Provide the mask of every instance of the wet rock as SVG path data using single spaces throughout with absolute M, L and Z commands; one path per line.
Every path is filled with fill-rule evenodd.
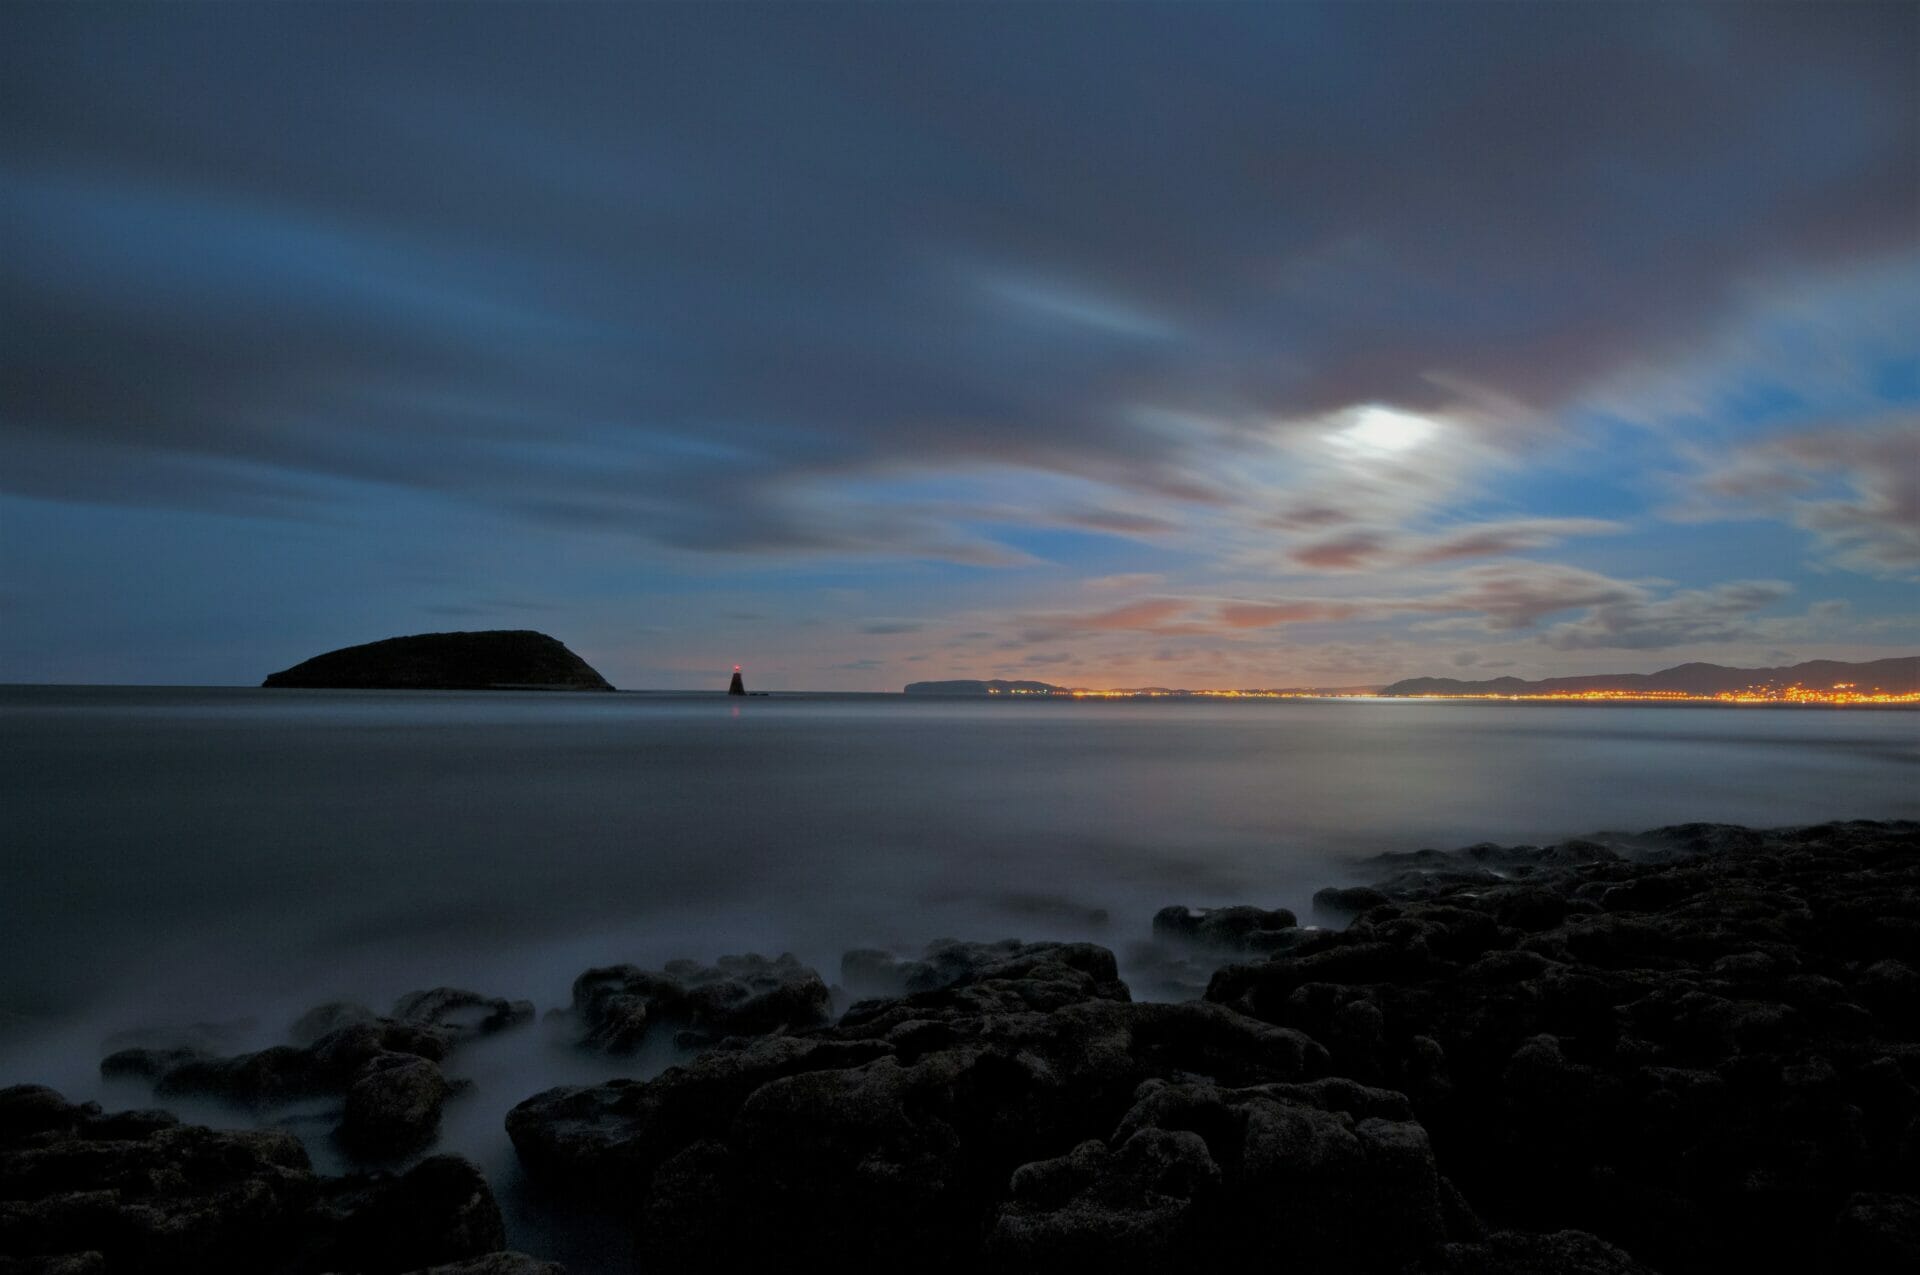
M 316 1176 L 298 1140 L 283 1131 L 219 1131 L 181 1123 L 164 1112 L 103 1113 L 96 1104 L 69 1104 L 51 1089 L 23 1086 L 0 1091 L 0 1270 L 74 1273 L 97 1272 L 312 1275 L 329 1272 L 381 1275 L 447 1263 L 501 1259 L 476 1271 L 541 1271 L 544 1266 L 508 1263 L 499 1211 L 480 1171 L 458 1157 L 433 1157 L 402 1175 Z
M 1248 906 L 1237 906 L 1202 909 L 1176 905 L 1163 908 L 1155 914 L 1152 923 L 1154 935 L 1225 951 L 1264 953 L 1286 950 L 1302 939 L 1296 915 L 1289 909 L 1264 909 Z
M 80 1108 L 68 1103 L 60 1093 L 46 1086 L 34 1085 L 16 1085 L 0 1089 L 0 1146 L 47 1131 L 69 1127 L 79 1119 Z
M 1500 887 L 1486 891 L 1479 896 L 1478 904 L 1481 909 L 1490 912 L 1499 926 L 1529 931 L 1549 930 L 1560 924 L 1570 910 L 1570 901 L 1562 894 L 1548 887 L 1524 884 Z
M 369 1158 L 391 1158 L 425 1146 L 437 1136 L 444 1102 L 451 1089 L 437 1066 L 425 1059 L 395 1054 L 371 1059 L 346 1093 L 344 1112 L 338 1131 L 341 1141 L 358 1155 Z
M 484 1177 L 472 1163 L 458 1156 L 432 1156 L 399 1176 L 371 1175 L 326 1182 L 316 1213 L 327 1221 L 324 1251 L 311 1260 L 326 1270 L 392 1272 L 444 1263 L 479 1259 L 505 1248 L 502 1215 Z
M 1027 943 L 1012 939 L 989 943 L 969 942 L 948 938 L 931 941 L 918 958 L 903 959 L 879 949 L 857 949 L 842 955 L 841 982 L 863 997 L 887 999 L 919 994 L 996 977 L 1019 977 L 1036 962 L 1058 956 L 1062 964 L 1084 964 L 1076 954 L 1106 951 L 1092 944 Z
M 1043 1012 L 1093 1000 L 1129 1000 L 1130 992 L 1119 978 L 1116 961 L 1108 949 L 1089 943 L 1019 943 L 970 944 L 944 940 L 929 947 L 927 961 L 907 963 L 909 994 L 855 1002 L 840 1019 L 840 1028 L 872 1036 L 902 1022 L 964 1020 L 987 1014 L 1023 1010 Z
M 441 987 L 411 992 L 399 997 L 389 1017 L 403 1024 L 435 1030 L 447 1036 L 452 1044 L 476 1037 L 498 1033 L 532 1022 L 535 1010 L 530 1000 L 510 1001 L 462 989 Z
M 986 1248 L 991 1261 L 999 1269 L 1049 1271 L 1081 1265 L 1119 1272 L 1162 1270 L 1189 1253 L 1195 1221 L 1220 1192 L 1222 1174 L 1201 1136 L 1188 1130 L 1139 1129 L 1115 1150 L 1102 1141 L 1088 1140 L 1063 1157 L 1030 1163 L 1015 1170 L 1009 1185 L 1010 1201 L 999 1209 Z
M 1670 1273 L 1822 1266 L 1836 1202 L 1910 1181 L 1920 1161 L 1920 1012 L 1906 951 L 1908 923 L 1920 925 L 1920 824 L 1859 822 L 1763 832 L 1699 824 L 1542 849 L 1484 846 L 1380 859 L 1391 904 L 1368 909 L 1346 930 L 1260 963 L 1230 966 L 1214 976 L 1207 998 L 1320 1041 L 1336 1074 L 1404 1092 L 1441 1149 L 1440 1167 L 1475 1209 L 1542 1234 L 1492 1236 L 1443 1269 L 1615 1269 L 1638 1261 Z M 1858 1214 L 1849 1235 L 1880 1234 Z
M 566 1268 L 556 1263 L 543 1261 L 520 1252 L 504 1251 L 462 1261 L 438 1265 L 418 1271 L 408 1272 L 407 1275 L 566 1275 Z
M 507 1128 L 530 1177 L 610 1194 L 639 1219 L 646 1259 L 728 1266 L 769 1257 L 797 1242 L 817 1257 L 851 1261 L 912 1260 L 951 1269 L 979 1260 L 980 1222 L 1004 1196 L 1015 1168 L 1109 1136 L 1143 1080 L 1209 1074 L 1246 1084 L 1310 1082 L 1326 1069 L 1326 1050 L 1297 1031 L 1255 1021 L 1221 1005 L 1130 1003 L 1107 950 L 1084 944 L 1016 944 L 971 950 L 959 981 L 896 1000 L 864 1002 L 832 1028 L 723 1044 L 649 1082 L 623 1081 L 538 1094 L 508 1114 Z
M 724 1037 L 758 1035 L 824 1025 L 831 1014 L 831 993 L 818 974 L 787 953 L 776 959 L 750 954 L 723 957 L 711 967 L 685 960 L 669 962 L 661 971 L 645 971 L 629 964 L 592 969 L 579 976 L 573 986 L 571 1011 L 582 1027 L 582 1044 L 614 1054 L 630 1054 L 662 1032 L 684 1045 L 707 1044 Z
M 104 1116 L 95 1104 L 69 1105 L 52 1091 L 34 1086 L 0 1090 L 0 1253 L 15 1259 L 58 1259 L 84 1270 L 89 1252 L 103 1255 L 110 1269 L 143 1272 L 266 1269 L 265 1255 L 278 1253 L 290 1229 L 302 1225 L 316 1183 L 304 1151 L 293 1136 L 276 1131 L 224 1132 L 180 1124 L 162 1113 Z
M 1835 1272 L 1857 1272 L 1861 1275 L 1883 1275 L 1920 1270 L 1920 1198 L 1912 1194 L 1858 1193 L 1848 1199 L 1834 1222 L 1827 1268 Z
M 1622 1250 L 1583 1232 L 1567 1230 L 1546 1235 L 1509 1231 L 1496 1232 L 1479 1242 L 1447 1244 L 1427 1260 L 1407 1268 L 1407 1275 L 1655 1275 Z
M 308 1010 L 289 1026 L 288 1035 L 290 1042 L 297 1046 L 309 1046 L 341 1028 L 377 1024 L 378 1016 L 370 1008 L 354 1002 L 331 1001 Z
M 98 1252 L 20 1258 L 0 1257 L 0 1275 L 106 1275 L 108 1267 L 105 1255 Z
M 565 1087 L 545 1091 L 519 1104 L 506 1116 L 506 1129 L 529 1176 L 589 1193 L 624 1193 L 643 1186 L 660 1162 L 696 1140 L 723 1135 L 747 1095 L 775 1078 L 811 1069 L 856 1066 L 894 1052 L 886 1041 L 838 1041 L 777 1036 L 756 1041 L 746 1048 L 713 1050 L 650 1081 L 614 1080 L 601 1085 Z
M 1373 908 L 1387 904 L 1389 899 L 1385 892 L 1369 886 L 1351 886 L 1347 887 L 1328 887 L 1318 890 L 1312 897 L 1312 905 L 1315 912 L 1339 919 L 1349 919 Z
M 1322 1090 L 1319 1102 L 1303 1101 L 1293 1085 L 1224 1090 L 1207 1084 L 1147 1082 L 1106 1143 L 1083 1143 L 1066 1156 L 1023 1166 L 1011 1179 L 1011 1200 L 998 1211 L 988 1249 L 995 1263 L 1018 1269 L 1056 1269 L 1079 1260 L 1131 1270 L 1162 1269 L 1166 1262 L 1362 1262 L 1375 1269 L 1392 1269 L 1445 1237 L 1438 1176 L 1424 1131 L 1412 1122 L 1342 1111 L 1339 1090 Z
M 1920 1022 L 1920 973 L 1901 961 L 1888 959 L 1875 962 L 1862 971 L 1857 982 L 1858 992 L 1862 1001 L 1879 1019 L 1902 1028 L 1910 1027 Z
M 149 1078 L 159 1096 L 209 1096 L 258 1113 L 307 1099 L 336 1098 L 344 1101 L 344 1117 L 337 1132 L 344 1147 L 355 1154 L 378 1160 L 417 1150 L 436 1135 L 443 1101 L 453 1090 L 437 1066 L 459 1043 L 531 1021 L 533 1006 L 450 988 L 437 988 L 401 996 L 392 1017 L 379 1017 L 354 1002 L 328 1002 L 305 1013 L 288 1028 L 293 1043 L 228 1057 L 216 1057 L 191 1048 L 129 1048 L 111 1054 L 100 1063 L 103 1076 Z

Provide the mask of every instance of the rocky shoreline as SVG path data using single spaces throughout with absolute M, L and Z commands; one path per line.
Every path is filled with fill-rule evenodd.
M 929 1270 L 1179 1269 L 1249 1259 L 1417 1274 L 1920 1270 L 1920 824 L 1852 822 L 1767 831 L 1699 824 L 1561 843 L 1382 856 L 1316 897 L 1308 926 L 1285 909 L 1166 907 L 1132 960 L 1162 1000 L 1135 1000 L 1110 950 L 1088 943 L 938 941 L 918 956 L 849 951 L 833 984 L 788 956 L 587 970 L 553 1023 L 579 1048 L 617 1059 L 668 1046 L 685 1059 L 657 1076 L 537 1092 L 511 1110 L 505 1125 L 526 1176 L 552 1197 L 617 1218 L 631 1237 L 632 1268 L 734 1269 L 763 1262 L 898 1262 Z M 472 1163 L 432 1151 L 444 1106 L 461 1098 L 441 1064 L 473 1040 L 530 1023 L 533 1006 L 441 987 L 405 996 L 386 1014 L 339 1002 L 305 1014 L 276 1048 L 224 1056 L 210 1040 L 152 1040 L 107 1054 L 102 1073 L 151 1081 L 157 1099 L 198 1094 L 261 1113 L 315 1101 L 336 1113 L 335 1142 L 366 1171 L 322 1177 L 292 1133 L 202 1129 L 158 1110 L 108 1113 L 33 1084 L 0 1089 L 0 1275 L 150 1271 L 552 1273 L 560 1266 L 510 1251 L 493 1189 Z

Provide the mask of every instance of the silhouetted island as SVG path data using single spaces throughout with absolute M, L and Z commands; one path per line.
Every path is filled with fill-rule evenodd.
M 994 694 L 1064 694 L 1068 689 L 1037 681 L 1021 681 L 956 679 L 952 680 L 914 682 L 904 686 L 904 693 L 910 695 L 945 695 L 972 696 Z
M 564 691 L 613 691 L 613 687 L 595 670 L 556 638 L 525 629 L 407 635 L 329 652 L 267 677 L 262 685 L 271 688 L 454 690 L 534 689 Z
M 1579 694 L 1592 692 L 1703 695 L 1735 694 L 1754 687 L 1798 685 L 1821 691 L 1845 684 L 1896 695 L 1920 691 L 1920 657 L 1906 656 L 1863 662 L 1816 660 L 1785 667 L 1741 669 L 1706 663 L 1688 663 L 1649 674 L 1603 674 L 1532 680 L 1507 677 L 1478 681 L 1431 677 L 1410 678 L 1391 684 L 1378 693 L 1385 696 L 1527 695 Z

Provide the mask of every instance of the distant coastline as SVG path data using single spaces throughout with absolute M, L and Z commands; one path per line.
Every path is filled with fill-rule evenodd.
M 1745 669 L 1693 662 L 1647 674 L 1598 674 L 1528 681 L 1512 677 L 1473 681 L 1428 677 L 1406 679 L 1381 687 L 1364 686 L 1225 689 L 1186 689 L 1155 687 L 1102 689 L 1060 686 L 1044 682 L 962 679 L 908 683 L 903 690 L 908 696 L 1051 697 L 1081 699 L 1238 698 L 1385 698 L 1571 702 L 1798 704 L 1817 706 L 1861 706 L 1920 705 L 1920 655 L 1861 662 L 1817 660 L 1784 667 Z

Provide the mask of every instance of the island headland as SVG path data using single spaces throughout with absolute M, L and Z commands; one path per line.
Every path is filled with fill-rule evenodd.
M 1911 1272 L 1920 1262 L 1920 822 L 1848 822 L 1760 831 L 1699 823 L 1553 844 L 1382 854 L 1314 897 L 1312 925 L 1283 908 L 1166 906 L 1129 952 L 1130 988 L 1111 949 L 1086 942 L 934 942 L 919 952 L 847 951 L 833 984 L 789 955 L 590 968 L 543 1021 L 532 1005 L 444 987 L 404 995 L 385 1014 L 347 1002 L 318 1006 L 287 1028 L 285 1045 L 228 1057 L 210 1040 L 147 1038 L 104 1058 L 103 1073 L 150 1082 L 160 1103 L 191 1094 L 267 1115 L 257 1131 L 204 1129 L 157 1110 L 109 1114 L 34 1084 L 0 1089 L 0 1270 L 78 1273 L 159 1270 L 557 1275 L 557 1265 L 508 1251 L 494 1188 L 471 1162 L 433 1152 L 443 1108 L 465 1100 L 441 1063 L 487 1034 L 539 1030 L 634 1077 L 535 1092 L 506 1115 L 506 1131 L 545 1208 L 595 1214 L 630 1238 L 609 1269 L 763 1270 L 803 1253 L 818 1264 L 953 1271 L 1320 1269 L 1399 1275 L 1695 1275 L 1732 1270 Z M 338 1142 L 366 1171 L 324 1177 L 272 1113 L 331 1102 Z M 666 1043 L 680 1064 L 646 1075 L 636 1055 Z
M 491 630 L 402 636 L 327 652 L 267 677 L 262 685 L 268 688 L 339 689 L 610 691 L 614 688 L 594 669 L 555 637 L 529 630 Z

